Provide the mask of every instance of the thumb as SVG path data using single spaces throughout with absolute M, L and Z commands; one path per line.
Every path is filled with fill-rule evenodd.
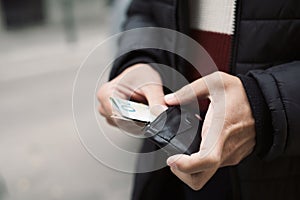
M 209 93 L 208 87 L 207 86 L 203 78 L 202 78 L 195 81 L 190 84 L 185 86 L 176 92 L 171 94 L 166 95 L 164 98 L 165 102 L 169 105 L 173 105 L 186 104 L 190 103 L 199 99 L 203 99 L 208 97 Z
M 144 94 L 148 102 L 150 108 L 150 112 L 155 115 L 157 116 L 161 113 L 167 109 L 167 107 L 164 98 L 164 93 L 161 85 L 153 85 L 149 86 L 146 86 L 148 87 L 143 90 Z

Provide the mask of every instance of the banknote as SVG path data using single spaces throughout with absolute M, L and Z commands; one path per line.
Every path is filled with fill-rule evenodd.
M 148 106 L 144 104 L 131 101 L 118 98 L 114 97 L 111 97 L 110 100 L 112 104 L 113 111 L 113 115 L 115 115 L 111 117 L 120 118 L 124 118 L 128 120 L 131 120 L 144 123 L 148 123 L 153 121 L 156 117 L 155 115 L 151 114 L 150 110 Z

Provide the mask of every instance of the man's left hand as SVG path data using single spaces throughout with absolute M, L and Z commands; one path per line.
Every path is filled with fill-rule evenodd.
M 165 100 L 168 105 L 172 105 L 187 104 L 192 101 L 194 94 L 200 99 L 208 98 L 211 102 L 209 106 L 207 114 L 205 118 L 202 130 L 202 140 L 199 152 L 195 153 L 190 156 L 186 155 L 176 155 L 168 158 L 167 163 L 170 166 L 173 173 L 194 190 L 200 190 L 216 172 L 220 167 L 237 165 L 254 150 L 255 142 L 255 123 L 247 97 L 243 86 L 239 78 L 222 72 L 216 72 L 212 74 L 197 80 L 172 94 L 165 96 Z

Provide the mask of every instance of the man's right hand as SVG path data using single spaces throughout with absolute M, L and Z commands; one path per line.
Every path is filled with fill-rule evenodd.
M 148 103 L 153 114 L 158 114 L 163 110 L 163 106 L 165 106 L 164 95 L 161 78 L 157 71 L 147 64 L 136 64 L 124 70 L 121 74 L 111 81 L 103 85 L 99 90 L 97 96 L 100 104 L 98 109 L 101 115 L 105 117 L 108 123 L 112 125 L 121 124 L 111 118 L 112 114 L 112 106 L 110 101 L 110 97 L 117 97 L 123 99 L 131 99 L 137 101 L 137 102 Z M 128 124 L 127 123 L 124 127 L 119 127 L 125 129 L 128 129 Z M 120 123 L 124 125 L 124 122 Z

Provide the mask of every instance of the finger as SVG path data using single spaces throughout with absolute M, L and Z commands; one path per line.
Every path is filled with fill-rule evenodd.
M 215 169 L 199 173 L 192 174 L 188 174 L 180 171 L 176 168 L 171 168 L 171 171 L 180 179 L 190 187 L 194 190 L 197 190 L 195 191 L 202 189 L 205 184 L 206 184 L 216 171 Z
M 110 115 L 109 117 L 106 112 L 102 106 L 100 104 L 98 108 L 100 114 L 104 117 L 105 117 L 107 123 L 112 126 L 116 126 L 116 125 L 113 119 L 112 120 Z
M 165 99 L 165 102 L 169 105 L 175 105 L 191 103 L 191 102 L 196 101 L 199 99 L 203 99 L 208 97 L 209 93 L 208 87 L 207 86 L 203 78 L 201 78 L 188 85 L 185 86 L 176 92 L 171 94 L 166 95 L 164 99 Z
M 148 85 L 150 86 L 145 86 L 142 90 L 148 102 L 149 106 L 161 105 L 165 105 L 164 96 L 164 94 L 163 89 L 161 85 Z
M 115 90 L 109 87 L 109 84 L 106 84 L 102 87 L 101 87 L 97 94 L 98 102 L 99 100 L 99 105 L 98 110 L 101 115 L 107 118 L 111 116 L 112 114 L 112 107 L 109 99 L 112 95 Z
M 164 94 L 163 89 L 161 85 L 150 85 L 144 88 L 143 87 L 143 92 L 148 102 L 150 108 L 150 112 L 156 116 L 167 109 L 166 104 L 164 98 Z
M 113 122 L 115 121 L 110 118 L 106 118 L 106 122 L 110 125 L 112 126 L 116 126 L 115 122 Z
M 207 170 L 216 168 L 219 166 L 220 160 L 218 157 L 213 154 L 210 155 L 205 157 L 201 157 L 199 153 L 195 153 L 190 156 L 186 155 L 177 155 L 170 157 L 167 159 L 167 163 L 169 166 L 177 168 L 179 171 L 190 174 L 197 173 Z
M 107 113 L 105 109 L 104 109 L 102 105 L 99 105 L 98 108 L 99 113 L 104 117 L 106 118 L 110 117 Z
M 206 112 L 205 118 L 203 122 L 202 129 L 201 128 L 201 133 L 202 141 L 204 137 L 205 138 L 207 133 L 208 133 L 209 128 L 212 123 L 214 110 L 213 107 L 212 103 L 210 103 L 208 107 L 207 114 Z
M 202 138 L 202 140 L 200 146 L 200 152 L 199 150 L 200 157 L 206 157 L 211 155 L 212 154 L 216 156 L 214 157 L 221 157 L 221 155 L 224 143 L 224 137 L 222 137 L 224 131 L 223 128 L 224 128 L 225 118 L 225 111 L 223 112 L 219 112 L 219 110 L 223 111 L 224 109 L 220 108 L 220 104 L 211 103 L 209 106 L 208 111 L 204 120 L 201 134 Z
M 109 117 L 113 115 L 113 111 L 112 108 L 113 108 L 111 103 L 110 100 L 105 100 L 105 101 L 101 103 L 102 107 L 104 110 L 106 114 L 106 117 Z
M 128 97 L 123 94 L 115 90 L 111 90 L 111 93 L 107 94 L 105 94 L 100 98 L 99 103 L 100 103 L 99 107 L 98 111 L 99 109 L 100 114 L 107 118 L 110 118 L 112 116 L 113 112 L 113 108 L 112 104 L 110 100 L 110 97 L 115 97 L 123 99 L 125 99 Z M 98 94 L 99 97 L 102 94 Z
M 99 104 L 98 110 L 100 114 L 104 117 L 105 117 L 107 123 L 112 126 L 116 126 L 115 121 L 114 123 L 114 119 L 113 121 L 110 116 L 108 116 L 106 112 L 102 106 L 100 105 Z
M 194 182 L 197 182 L 195 181 L 196 179 L 196 177 L 201 180 L 201 173 L 198 173 L 194 175 L 195 178 L 192 178 L 192 176 L 193 175 L 189 174 L 179 171 L 176 167 L 172 167 L 170 168 L 173 174 L 175 175 L 182 181 L 190 187 L 195 190 L 197 190 L 201 189 L 200 186 L 201 185 L 196 185 L 199 187 L 196 187 Z
M 113 92 L 113 96 L 115 96 L 124 99 L 128 99 L 143 103 L 146 103 L 147 101 L 147 100 L 144 95 L 144 94 L 141 93 L 139 89 L 135 90 L 134 90 L 129 86 L 125 84 L 119 83 L 118 82 L 117 87 L 118 89 Z

